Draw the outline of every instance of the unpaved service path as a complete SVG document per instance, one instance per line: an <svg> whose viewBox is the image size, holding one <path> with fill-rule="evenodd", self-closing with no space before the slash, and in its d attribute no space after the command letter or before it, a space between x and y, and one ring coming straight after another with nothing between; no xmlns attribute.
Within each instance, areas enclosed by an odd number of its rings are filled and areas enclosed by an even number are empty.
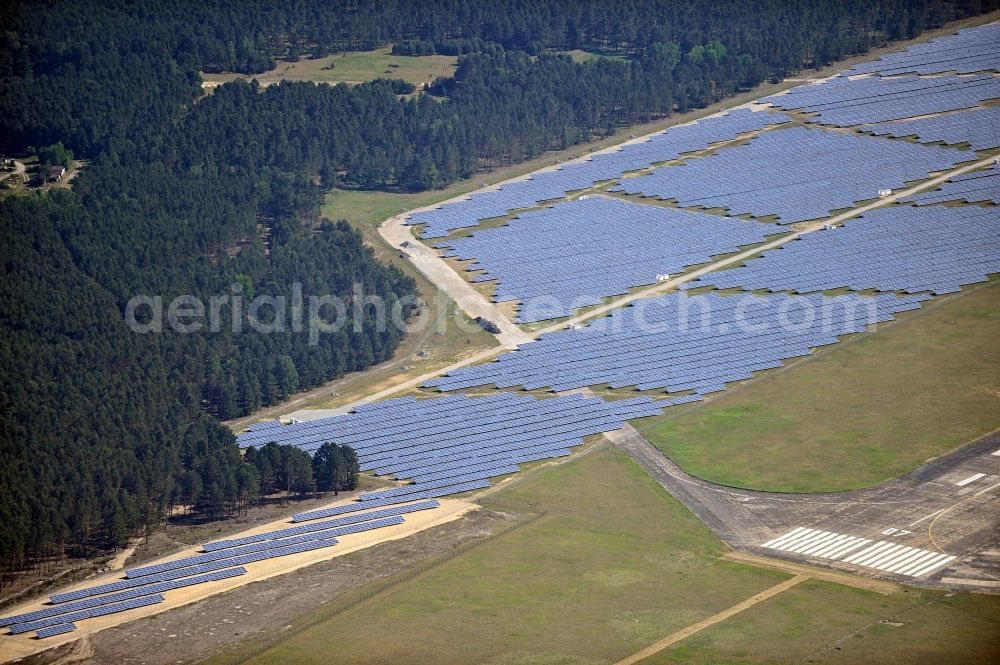
<svg viewBox="0 0 1000 665"><path fill-rule="evenodd" d="M511 347L521 343L532 341L531 337L525 333L508 318L496 304L492 303L474 289L471 284L459 275L430 247L416 240L404 222L406 214L392 218L379 226L379 233L393 248L405 253L413 264L438 288L449 296L467 314L472 318L481 316L496 323L501 330L496 336L505 347Z"/></svg>
<svg viewBox="0 0 1000 665"><path fill-rule="evenodd" d="M680 641L729 618L757 604L781 593L810 578L803 575L798 575L765 590L735 605L692 625L686 627L634 654L620 661L615 665L633 665L663 650Z"/></svg>

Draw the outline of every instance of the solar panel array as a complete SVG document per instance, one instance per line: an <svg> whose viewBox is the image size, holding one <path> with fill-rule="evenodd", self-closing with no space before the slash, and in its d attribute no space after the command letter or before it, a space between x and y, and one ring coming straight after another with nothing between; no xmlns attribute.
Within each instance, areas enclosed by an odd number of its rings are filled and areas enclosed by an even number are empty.
<svg viewBox="0 0 1000 665"><path fill-rule="evenodd" d="M402 501L412 501L445 496L487 487L491 484L487 480L482 480L432 489L427 489L411 494L404 499L389 498L377 499L366 497L365 503L351 503L324 509L293 515L292 522L299 523L337 515L341 515L382 506L398 504Z"/></svg>
<svg viewBox="0 0 1000 665"><path fill-rule="evenodd" d="M818 83L795 87L786 93L762 99L782 109L792 109L819 114L811 121L828 125L849 126L895 120L977 106L984 101L1000 97L1000 79L989 74L970 76L949 75L930 78L907 76L890 78L872 77L850 79L840 76Z"/></svg>
<svg viewBox="0 0 1000 665"><path fill-rule="evenodd" d="M236 539L223 540L208 543L203 546L204 551L211 552L245 545L321 531L382 518L399 516L405 514L439 507L440 503L434 499L421 502L388 508L327 521L256 534Z"/></svg>
<svg viewBox="0 0 1000 665"><path fill-rule="evenodd" d="M613 388L664 389L670 392L694 391L701 395L724 389L725 383L750 378L755 371L779 367L782 360L809 354L812 348L835 343L841 334L863 331L868 324L891 319L893 313L916 308L926 296L904 297L885 295L868 298L852 294L838 297L773 295L768 296L705 294L691 296L684 292L676 292L659 298L639 301L632 307L618 310L584 328L552 333L484 365L467 367L427 383L447 391L492 383L501 388L521 386L527 389L551 388L556 391L606 384Z"/></svg>
<svg viewBox="0 0 1000 665"><path fill-rule="evenodd" d="M301 553L332 546L338 542L334 537L308 541L284 547L267 549L261 551L240 555L183 568L170 570L155 574L125 579L76 591L57 594L50 597L51 603L60 603L146 585L167 580L172 580L242 565L272 558Z"/></svg>
<svg viewBox="0 0 1000 665"><path fill-rule="evenodd" d="M896 137L916 136L922 143L940 141L950 144L969 143L974 150L984 150L1000 146L1000 106L991 106L942 115L898 122L880 123L864 129L878 135L888 135Z"/></svg>
<svg viewBox="0 0 1000 665"><path fill-rule="evenodd" d="M875 72L885 75L890 75L913 72L923 74L946 72L970 73L989 70L1000 71L1000 22L962 30L955 34L912 46L900 52L886 55L874 61L857 65L847 75Z"/></svg>
<svg viewBox="0 0 1000 665"><path fill-rule="evenodd" d="M737 287L778 291L810 292L845 287L857 290L873 289L891 291L948 293L960 290L961 285L985 281L990 273L1000 272L1000 214L996 209L975 206L922 208L909 206L894 206L865 213L862 218L847 221L843 227L811 233L747 262L745 266L707 275L702 279L721 288Z"/></svg>
<svg viewBox="0 0 1000 665"><path fill-rule="evenodd" d="M145 585L129 590L107 595L87 598L74 602L64 603L22 614L0 618L0 627L21 623L25 623L58 616L77 611L114 603L204 583L237 577L248 572L242 566L201 575Z"/></svg>
<svg viewBox="0 0 1000 665"><path fill-rule="evenodd" d="M443 255L478 260L487 271L478 280L499 279L496 301L517 300L523 302L517 319L523 323L569 315L577 308L600 303L604 297L627 293L631 287L656 283L659 274L683 272L684 267L705 262L713 255L735 251L739 246L759 242L777 230L774 226L743 220L599 197L594 197L522 214L507 226L477 232L471 236L438 245L449 248Z"/></svg>
<svg viewBox="0 0 1000 665"><path fill-rule="evenodd" d="M681 206L724 207L732 214L778 215L782 224L820 218L839 208L851 207L855 201L876 198L880 189L901 187L907 181L925 178L929 172L945 169L971 156L966 151L797 127L763 133L745 145L721 151L713 156L655 170L650 174L624 180L615 190L677 200Z"/></svg>
<svg viewBox="0 0 1000 665"><path fill-rule="evenodd" d="M574 395L542 399L510 392L476 397L461 395L416 400L410 396L372 404L349 414L283 426L277 434L272 427L259 433L252 429L236 438L241 447L274 441L295 445L310 453L328 440L350 445L357 450L362 468L416 481L401 488L362 495L361 508L421 498L429 491L442 495L488 486L487 478L517 470L517 464L567 455L571 447L581 444L584 437L622 427L627 419L661 414L662 408L647 397L607 402L599 398Z"/></svg>
<svg viewBox="0 0 1000 665"><path fill-rule="evenodd" d="M978 202L990 202L994 204L1000 204L1000 167L995 165L988 170L972 171L950 179L935 190L921 193L901 200L915 203L919 205L925 205L957 200L973 203Z"/></svg>
<svg viewBox="0 0 1000 665"><path fill-rule="evenodd" d="M477 226L478 220L505 215L512 210L533 207L539 202L560 198L568 192L590 187L597 182L614 178L626 172L644 168L654 163L675 159L684 153L703 149L716 142L732 139L741 134L760 129L768 125L789 122L789 117L779 113L755 112L748 109L736 109L725 115L703 119L693 124L674 127L652 136L649 140L623 145L619 150L595 155L583 161L566 164L557 169L535 174L528 179L503 185L500 189L472 194L470 198L412 214L406 223L410 225L427 224L422 236L426 238L444 237L452 230Z"/></svg>
<svg viewBox="0 0 1000 665"><path fill-rule="evenodd" d="M36 637L42 639L70 632L76 630L75 624L71 623L63 623L56 625L42 628L36 631Z"/></svg>
<svg viewBox="0 0 1000 665"><path fill-rule="evenodd" d="M51 626L75 622L157 604L165 601L163 595L155 594L116 603L104 605L59 616L24 623L14 624L10 629L10 634L18 634L35 631Z"/></svg>

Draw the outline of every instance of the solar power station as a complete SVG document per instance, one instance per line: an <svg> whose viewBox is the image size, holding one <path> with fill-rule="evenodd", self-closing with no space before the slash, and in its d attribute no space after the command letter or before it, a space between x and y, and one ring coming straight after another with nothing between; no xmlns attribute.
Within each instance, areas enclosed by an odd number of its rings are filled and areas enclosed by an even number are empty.
<svg viewBox="0 0 1000 665"><path fill-rule="evenodd" d="M768 296L703 294L694 296L679 292L614 311L611 315L582 328L551 333L500 357L494 362L460 369L445 377L429 380L427 385L448 391L490 384L503 389L518 386L528 389L550 388L556 391L606 384L613 388L635 387L640 390L690 391L702 395L723 390L726 383L751 378L753 372L780 367L785 359L808 355L813 348L835 343L840 335L864 331L868 325L892 319L892 314L916 308L928 296L900 297L889 295L866 297L852 294L835 297L774 295Z"/></svg>
<svg viewBox="0 0 1000 665"><path fill-rule="evenodd" d="M456 396L422 399L407 397L372 404L345 415L282 426L251 430L236 438L241 447L262 445L270 441L294 445L310 453L329 440L349 445L357 450L362 469L413 481L410 485L360 495L359 509L456 493L489 486L488 478L518 472L519 464L568 455L587 436L621 428L626 420L660 414L663 407L647 397L607 402L599 398L574 395L542 399L507 392L479 397ZM315 514L295 516L298 522L316 518ZM326 512L323 516L343 513Z"/></svg>
<svg viewBox="0 0 1000 665"><path fill-rule="evenodd" d="M881 187L899 188L909 181L927 178L927 173L945 169L973 157L966 151L800 127L765 132L745 145L722 150L712 156L658 169L649 174L624 180L613 190L677 201L679 205L726 209L733 215L749 214L759 217L777 215L781 225L826 217L835 209L851 207L856 201L877 198Z"/></svg>
<svg viewBox="0 0 1000 665"><path fill-rule="evenodd" d="M983 102L1000 96L1000 79L990 74L968 76L947 75L929 78L912 75L889 78L873 77L850 79L840 76L818 83L797 87L788 92L763 99L782 109L817 114L810 120L820 124L844 127L889 121L977 106Z"/></svg>
<svg viewBox="0 0 1000 665"><path fill-rule="evenodd" d="M761 242L766 236L779 230L772 225L657 206L639 205L615 199L591 197L520 215L507 226L475 232L471 237L444 242L444 255L465 259L476 258L485 271L473 278L476 282L498 279L496 301L521 300L519 322L531 322L569 315L577 308L597 304L605 297L627 293L631 287L656 283L658 275L683 272L685 267L706 262L713 255L735 251L740 246Z"/></svg>
<svg viewBox="0 0 1000 665"><path fill-rule="evenodd" d="M918 205L927 205L955 201L962 201L970 203L987 202L995 205L1000 203L1000 167L995 165L991 168L979 171L973 171L951 178L938 188L901 199L901 201L914 203Z"/></svg>
<svg viewBox="0 0 1000 665"><path fill-rule="evenodd" d="M205 544L203 548L207 553L245 545L292 537L342 527L372 520L379 520L383 518L392 518L405 514L439 507L440 503L435 500L427 500L411 504L408 504L370 512L355 514L332 520L321 522L315 522L285 529L257 534L240 538L217 541Z"/></svg>
<svg viewBox="0 0 1000 665"><path fill-rule="evenodd" d="M963 111L899 122L879 123L863 129L877 135L900 137L914 136L922 143L941 142L947 144L968 143L973 150L984 150L1000 147L1000 106L989 106Z"/></svg>
<svg viewBox="0 0 1000 665"><path fill-rule="evenodd" d="M38 638L43 638L72 631L77 627L73 623L82 620L116 613L160 603L164 601L164 596L157 594L153 594L118 602L104 604L81 610L62 613L42 618L29 619L21 622L10 624L9 633L15 635L35 631Z"/></svg>
<svg viewBox="0 0 1000 665"><path fill-rule="evenodd" d="M586 160L567 164L557 169L536 174L525 180L509 183L496 190L473 194L470 198L442 205L435 209L413 213L406 223L410 225L426 225L421 237L428 238L443 237L456 229L477 226L480 220L505 215L514 210L533 207L541 202L563 197L566 193L590 187L598 182L619 177L623 173L645 168L655 163L673 160L685 153L705 149L711 144L736 138L741 134L758 130L766 126L788 122L788 116L778 113L756 112L745 109L737 109L727 114L700 120L695 123L673 127L644 141L624 145L618 150L595 155Z"/></svg>
<svg viewBox="0 0 1000 665"><path fill-rule="evenodd" d="M30 612L0 618L0 627L9 626L10 635L35 631L38 639L76 630L74 622L164 602L164 592L210 582L228 579L246 574L245 564L332 547L338 543L337 536L366 532L402 524L405 514L437 507L438 501L425 501L387 509L358 513L349 517L265 532L242 538L209 543L203 546L205 553L124 571L124 579L74 591L55 594L50 597L51 606ZM370 508L372 504L359 504L362 510Z"/></svg>
<svg viewBox="0 0 1000 665"><path fill-rule="evenodd" d="M749 261L743 267L708 274L702 280L721 288L741 287L750 290L809 292L846 287L855 290L948 293L958 291L964 285L986 281L988 274L1000 272L1000 216L995 208L934 206L930 207L892 206L865 213L862 217L849 220L841 227L811 233Z"/></svg>
<svg viewBox="0 0 1000 665"><path fill-rule="evenodd" d="M437 498L489 487L492 478L517 472L521 464L565 456L589 436L621 428L628 420L661 414L666 407L696 402L737 382L918 307L933 294L951 293L1000 271L1000 164L952 177L939 186L824 230L811 232L729 270L713 272L666 295L638 300L586 325L544 335L488 363L462 368L424 383L445 392L490 385L502 390L481 396L405 397L361 405L344 415L292 424L257 423L236 438L241 449L277 441L312 453L329 440L355 448L363 470L409 482L362 494L349 503L293 515L288 527L206 543L199 554L125 570L119 580L53 594L45 607L0 618L0 628L42 639L73 632L80 621L164 603L166 592L248 575L248 564L337 546L338 538L402 525L409 515L441 507ZM823 81L759 100L771 109L743 108L669 129L611 151L410 216L407 224L423 226L422 237L437 238L595 186L672 203L652 206L599 195L521 213L505 226L483 230L439 244L444 256L475 261L465 269L472 282L496 281L496 301L521 301L520 323L556 318L767 238L790 223L819 219L976 158L976 151L1000 148L1000 105L981 105L1000 96L1000 24L991 24L914 46ZM802 552L910 577L926 576L950 562L949 555L803 527L762 545L775 551ZM505 389L567 391L595 386L656 391L662 395L611 400L577 394L540 398ZM875 293L828 296L819 292L842 288ZM687 289L708 285L741 292L692 292ZM777 218L772 224L736 217ZM689 157L711 146L714 154Z"/></svg>
<svg viewBox="0 0 1000 665"><path fill-rule="evenodd" d="M885 76L907 73L930 74L942 72L972 73L990 70L1000 72L1000 24L992 24L961 30L955 34L912 46L900 52L886 55L874 61L860 64L848 71L847 75L875 73Z"/></svg>

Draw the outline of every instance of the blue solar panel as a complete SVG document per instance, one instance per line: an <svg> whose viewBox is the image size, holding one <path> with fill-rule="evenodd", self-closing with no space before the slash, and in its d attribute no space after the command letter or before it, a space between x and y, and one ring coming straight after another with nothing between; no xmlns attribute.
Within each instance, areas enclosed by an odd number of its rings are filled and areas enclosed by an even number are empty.
<svg viewBox="0 0 1000 665"><path fill-rule="evenodd" d="M888 54L874 61L855 66L847 75L876 72L886 76L913 72L923 74L946 72L969 73L1000 69L1000 24L992 23L987 25L964 29L954 34L911 46L901 52Z"/></svg>
<svg viewBox="0 0 1000 665"><path fill-rule="evenodd" d="M949 201L984 202L990 202L994 204L1000 204L1000 167L995 165L990 169L978 171L973 171L951 178L936 189L902 199L903 202L912 202L919 205L927 205Z"/></svg>
<svg viewBox="0 0 1000 665"><path fill-rule="evenodd" d="M208 582L231 578L245 574L246 568L239 567L196 576L162 582L146 584L133 589L109 595L89 598L75 602L69 602L18 615L0 618L0 627L18 623L23 623L60 615L76 611L144 596Z"/></svg>
<svg viewBox="0 0 1000 665"><path fill-rule="evenodd" d="M81 590L54 595L49 598L52 603L60 603L123 590L163 581L177 579L278 557L306 552L336 545L337 539L332 538L303 542L285 547L269 549L210 562L199 565L143 576L126 579Z"/></svg>
<svg viewBox="0 0 1000 665"><path fill-rule="evenodd" d="M470 237L442 243L440 247L451 247L443 255L479 260L490 278L500 278L496 296L497 301L518 300L522 303L518 316L520 322L530 322L570 315L577 308L598 304L607 296L626 294L632 287L656 283L660 275L681 273L688 266L707 262L711 256L734 251L741 246L761 242L768 235L780 231L772 225L657 206L640 205L616 199L592 197L521 215L506 226L477 232Z"/></svg>
<svg viewBox="0 0 1000 665"><path fill-rule="evenodd" d="M932 207L892 206L866 213L860 218L848 220L843 227L811 233L749 261L743 267L709 274L702 279L721 288L736 287L805 293L845 287L855 290L867 290L948 293L957 291L962 285L986 281L987 275L1000 271L1000 216L995 208L968 207Z"/></svg>
<svg viewBox="0 0 1000 665"><path fill-rule="evenodd" d="M64 623L53 626L42 628L36 631L36 636L38 639L42 639L74 631L77 629L74 623Z"/></svg>
<svg viewBox="0 0 1000 665"><path fill-rule="evenodd" d="M225 549L253 543L284 538L317 531L322 531L351 524L410 513L439 507L440 503L434 499L406 505L393 507L361 514L357 514L328 521L257 534L236 539L225 540L208 543L202 547L207 552Z"/></svg>
<svg viewBox="0 0 1000 665"><path fill-rule="evenodd" d="M714 293L691 296L681 291L663 297L641 301L580 329L552 333L484 365L466 367L427 383L446 391L490 384L503 388L521 386L527 389L551 388L556 391L606 384L613 388L664 389L672 392L693 391L701 395L723 389L726 383L751 378L754 372L781 366L784 359L807 355L815 347L835 343L841 335L865 330L868 324L891 319L893 313L917 307L926 296L902 297L891 295L864 297L851 294L832 298L817 296L726 296Z"/></svg>
<svg viewBox="0 0 1000 665"><path fill-rule="evenodd" d="M515 471L518 464L568 454L569 449L580 444L586 436L620 428L626 420L659 414L663 407L646 397L607 402L599 398L574 395L542 399L507 392L479 397L453 396L425 399L401 398L359 408L354 413L264 430L252 430L237 437L240 446L256 445L269 440L295 445L307 451L316 450L324 441L336 440L356 448L363 468L412 479L414 483L400 488L368 493L358 503L297 515L293 519L298 522L412 500L458 493L489 486L488 478Z"/></svg>
<svg viewBox="0 0 1000 665"><path fill-rule="evenodd" d="M915 136L921 142L942 142L948 144L968 143L974 150L984 150L1000 146L1000 106L987 107L906 121L879 123L863 129L874 134L901 137Z"/></svg>
<svg viewBox="0 0 1000 665"><path fill-rule="evenodd" d="M52 626L69 623L116 613L160 603L166 599L161 595L157 594L111 604L104 605L59 616L24 623L14 624L10 629L10 634L18 634L35 631Z"/></svg>
<svg viewBox="0 0 1000 665"><path fill-rule="evenodd" d="M268 559L271 552L284 551L300 545L308 545L318 542L326 542L325 547L336 543L335 536L351 534L401 524L405 521L400 515L389 517L312 532L302 531L299 535L289 536L280 536L278 540L265 539L252 541L251 544L220 549L203 554L145 567L126 570L126 578L138 578L178 569L182 569L222 560L231 560L245 556L263 555ZM289 551L284 553L298 553Z"/></svg>
<svg viewBox="0 0 1000 665"><path fill-rule="evenodd" d="M909 181L926 178L929 173L945 169L974 156L965 151L806 128L799 126L767 132L745 145L721 151L713 156L691 161L682 165L663 167L647 175L625 180L615 190L677 200L681 205L726 208L731 214L778 215L782 224L826 217L832 210L854 206L855 201L878 198L879 189L900 187Z"/></svg>
<svg viewBox="0 0 1000 665"><path fill-rule="evenodd" d="M787 92L760 100L787 110L793 109L817 114L812 122L843 127L910 118L977 106L983 102L1000 96L1000 79L990 74L973 76L944 76L929 78L906 76L890 78L873 77L854 79L838 76L819 83L799 86Z"/></svg>
<svg viewBox="0 0 1000 665"><path fill-rule="evenodd" d="M725 114L670 128L644 141L625 144L617 150L596 154L583 161L567 163L556 169L535 173L527 179L506 184L498 189L475 193L466 199L446 204L431 210L413 213L406 223L412 225L427 225L422 235L426 238L443 237L455 229L475 226L483 219L506 215L511 210L533 207L541 202L561 198L568 192L587 188L598 182L616 178L624 173L648 167L653 164L675 159L685 153L704 149L711 144L732 139L742 134L760 129L768 125L789 122L789 118L783 114L752 111L748 109L736 109Z"/></svg>

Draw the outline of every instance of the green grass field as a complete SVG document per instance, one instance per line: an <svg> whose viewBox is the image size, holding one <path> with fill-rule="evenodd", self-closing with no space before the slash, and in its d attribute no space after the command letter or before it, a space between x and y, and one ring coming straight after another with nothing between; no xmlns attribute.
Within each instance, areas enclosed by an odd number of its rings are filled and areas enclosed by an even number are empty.
<svg viewBox="0 0 1000 665"><path fill-rule="evenodd" d="M869 486L904 473L927 461L1000 427L1000 279L985 286L974 287L938 306L918 311L876 333L832 349L785 370L770 373L680 415L645 421L640 428L650 441L690 473L711 481L742 487L791 492L837 491Z"/></svg>
<svg viewBox="0 0 1000 665"><path fill-rule="evenodd" d="M950 597L915 590L882 596L852 588L815 580L810 580L703 631L644 661L643 665L702 663L750 664L796 662L843 664L927 665L992 663L1000 648L1000 599L994 596L963 594Z"/></svg>
<svg viewBox="0 0 1000 665"><path fill-rule="evenodd" d="M633 652L671 632L714 613L787 578L786 574L720 560L725 548L703 525L626 457L606 449L539 473L501 496L547 513L543 518L443 564L429 575L397 587L391 594L301 632L250 661L255 663L326 662L333 652L338 663L469 663L473 662L562 663L609 662Z"/></svg>
<svg viewBox="0 0 1000 665"><path fill-rule="evenodd" d="M308 616L287 631L271 647L246 660L239 650L222 655L214 663L324 663L333 660L339 663L613 663L682 628L706 618L788 578L789 574L721 560L726 548L714 535L625 456L604 448L566 464L545 469L499 496L546 514L543 518L491 541L346 612L312 625ZM977 637L981 632L995 642L1000 614L1000 599L947 598L941 593L902 589L888 595L809 580L652 658L648 662L795 662L860 630L855 654L877 654L892 663L915 649L929 654L945 650L967 662L993 644ZM896 633L878 623L914 606L924 606L895 621L903 624Z"/></svg>
<svg viewBox="0 0 1000 665"><path fill-rule="evenodd" d="M228 73L220 74L203 74L203 80L208 83L223 83L239 78L256 78L263 86L283 80L333 83L357 83L382 78L402 79L415 84L428 84L438 77L448 77L454 73L458 57L437 55L423 56L396 56L391 54L391 46L371 51L351 52L327 56L316 60L304 58L296 62L280 61L273 70L252 76Z"/></svg>

